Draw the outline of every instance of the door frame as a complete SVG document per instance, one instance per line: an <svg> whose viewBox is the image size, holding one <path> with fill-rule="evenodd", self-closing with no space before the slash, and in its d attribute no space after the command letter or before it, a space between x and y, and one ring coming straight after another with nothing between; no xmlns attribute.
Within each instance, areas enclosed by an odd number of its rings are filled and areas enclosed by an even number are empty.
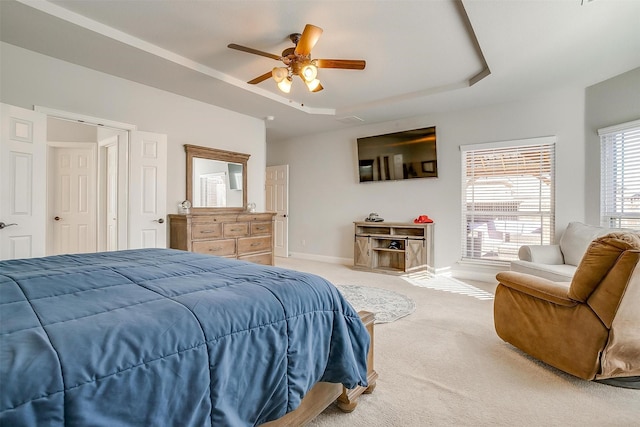
<svg viewBox="0 0 640 427"><path fill-rule="evenodd" d="M137 130L137 126L132 124L110 120L82 114L35 105L34 111L44 114L48 117L82 123L99 127L106 127L127 132L127 137L122 141L118 137L118 168L119 172L118 195L118 249L128 249L128 202L129 198L128 189L128 173L129 169L128 158L130 133ZM106 152L105 147L98 147L95 159L95 166L98 174L96 182L98 194L96 206L98 218L102 216L98 208L102 205L99 200L104 197L102 184L106 178L106 170L102 166ZM104 222L97 220L97 235L98 251L104 250L104 240L98 238L102 234ZM48 250L51 244L50 240L52 233L48 225L46 235L48 240L45 244ZM47 165L50 160L47 152ZM49 188L47 188L47 197L48 199Z"/></svg>

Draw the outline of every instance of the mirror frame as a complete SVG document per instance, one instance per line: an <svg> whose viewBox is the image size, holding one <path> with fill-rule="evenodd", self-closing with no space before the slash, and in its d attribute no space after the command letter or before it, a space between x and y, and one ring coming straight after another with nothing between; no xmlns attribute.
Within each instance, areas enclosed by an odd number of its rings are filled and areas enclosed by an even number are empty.
<svg viewBox="0 0 640 427"><path fill-rule="evenodd" d="M206 147L185 144L184 146L186 153L186 200L192 202L191 212L196 213L210 213L233 212L242 212L247 210L247 163L250 156L249 154L240 153ZM241 164L243 167L243 207L194 207L192 194L193 184L193 158L200 158Z"/></svg>

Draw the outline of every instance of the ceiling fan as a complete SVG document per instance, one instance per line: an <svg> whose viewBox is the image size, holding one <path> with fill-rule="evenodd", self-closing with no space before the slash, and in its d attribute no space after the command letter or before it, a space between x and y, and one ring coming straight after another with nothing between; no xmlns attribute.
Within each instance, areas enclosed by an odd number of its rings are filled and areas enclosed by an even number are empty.
<svg viewBox="0 0 640 427"><path fill-rule="evenodd" d="M286 93L290 92L293 76L299 75L311 92L317 92L323 89L317 77L319 68L329 68L363 70L366 64L365 60L321 59L311 59L311 50L318 41L323 29L307 23L302 33L294 33L289 35L290 40L294 43L295 47L285 49L280 56L255 49L235 44L228 44L229 48L281 61L286 66L282 67L275 67L270 71L247 82L251 84L258 84L273 76L280 90Z"/></svg>

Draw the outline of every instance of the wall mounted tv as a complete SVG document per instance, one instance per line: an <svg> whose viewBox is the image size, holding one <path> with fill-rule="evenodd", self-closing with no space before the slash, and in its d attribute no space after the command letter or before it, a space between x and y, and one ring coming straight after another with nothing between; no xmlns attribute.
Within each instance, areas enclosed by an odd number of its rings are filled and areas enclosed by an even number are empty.
<svg viewBox="0 0 640 427"><path fill-rule="evenodd" d="M359 168L359 182L365 182L400 180L416 178L438 177L436 146L436 130L434 126L425 128L403 131L381 135L357 138L357 151Z"/></svg>

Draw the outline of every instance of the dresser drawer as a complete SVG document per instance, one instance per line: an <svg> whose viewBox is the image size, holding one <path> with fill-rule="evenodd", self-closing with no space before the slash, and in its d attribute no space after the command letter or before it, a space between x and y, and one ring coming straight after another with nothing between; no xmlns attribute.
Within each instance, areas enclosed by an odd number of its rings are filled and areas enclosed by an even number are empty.
<svg viewBox="0 0 640 427"><path fill-rule="evenodd" d="M223 223L223 233L225 238L238 237L243 237L249 235L249 223L237 222L239 223Z"/></svg>
<svg viewBox="0 0 640 427"><path fill-rule="evenodd" d="M251 235L253 236L257 235L268 234L270 235L272 232L272 222L252 222L251 225Z"/></svg>
<svg viewBox="0 0 640 427"><path fill-rule="evenodd" d="M233 239L222 239L220 240L214 240L208 241L204 240L198 241L194 241L192 244L193 252L204 254L223 256L236 255L236 241Z"/></svg>
<svg viewBox="0 0 640 427"><path fill-rule="evenodd" d="M244 261L248 261L259 264L266 265L273 265L272 258L273 258L272 253L264 253L262 254L258 254L242 256L237 259L239 259Z"/></svg>
<svg viewBox="0 0 640 427"><path fill-rule="evenodd" d="M238 239L238 254L239 256L250 253L268 251L272 251L272 241L271 236L265 236L263 237L254 237L244 238Z"/></svg>
<svg viewBox="0 0 640 427"><path fill-rule="evenodd" d="M191 229L192 239L206 239L217 238L222 237L222 224L218 223L193 223Z"/></svg>

